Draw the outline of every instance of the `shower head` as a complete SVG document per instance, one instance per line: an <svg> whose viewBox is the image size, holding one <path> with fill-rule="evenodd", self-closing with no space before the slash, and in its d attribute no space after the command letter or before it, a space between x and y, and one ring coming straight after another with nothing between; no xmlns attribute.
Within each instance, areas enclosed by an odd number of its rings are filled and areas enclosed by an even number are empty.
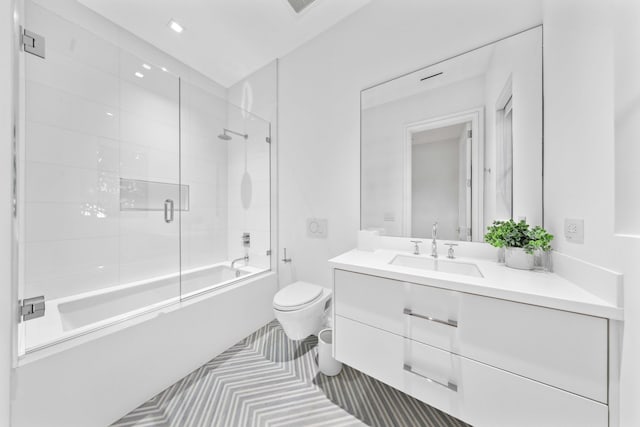
<svg viewBox="0 0 640 427"><path fill-rule="evenodd" d="M244 134L237 132L224 128L223 130L223 134L218 135L218 138L222 140L227 141L231 140L233 138L227 133L230 133L244 138L245 140L248 139L248 134Z"/></svg>

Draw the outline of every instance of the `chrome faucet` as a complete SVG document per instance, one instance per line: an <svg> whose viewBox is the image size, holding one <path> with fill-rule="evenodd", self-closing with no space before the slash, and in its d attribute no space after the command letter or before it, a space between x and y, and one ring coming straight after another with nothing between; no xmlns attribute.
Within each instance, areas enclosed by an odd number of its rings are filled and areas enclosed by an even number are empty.
<svg viewBox="0 0 640 427"><path fill-rule="evenodd" d="M411 240L411 243L414 243L414 255L420 255L419 244L423 243L422 242L422 241L415 240Z"/></svg>
<svg viewBox="0 0 640 427"><path fill-rule="evenodd" d="M249 256L247 253L245 256L240 258L234 259L231 263L231 268L234 269L235 269L235 264L236 262L245 261L245 266L249 261Z"/></svg>
<svg viewBox="0 0 640 427"><path fill-rule="evenodd" d="M437 240L437 234L438 224L436 221L433 225L432 230L432 247L431 256L434 258L438 258L437 243L436 238Z"/></svg>

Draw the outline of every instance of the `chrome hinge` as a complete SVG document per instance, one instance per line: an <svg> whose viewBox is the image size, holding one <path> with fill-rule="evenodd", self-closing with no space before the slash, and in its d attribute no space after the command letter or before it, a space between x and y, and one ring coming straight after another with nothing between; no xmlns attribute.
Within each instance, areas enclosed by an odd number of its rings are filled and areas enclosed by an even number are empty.
<svg viewBox="0 0 640 427"><path fill-rule="evenodd" d="M25 321L30 320L36 318L43 317L45 313L45 296L39 296L37 297L25 299L19 302L20 312L20 321Z"/></svg>
<svg viewBox="0 0 640 427"><path fill-rule="evenodd" d="M471 179L467 179L466 181L466 185L467 187L471 187L472 183Z"/></svg>
<svg viewBox="0 0 640 427"><path fill-rule="evenodd" d="M468 138L472 138L472 134L473 134L472 130L468 130L467 134L468 136Z"/></svg>
<svg viewBox="0 0 640 427"><path fill-rule="evenodd" d="M269 137L267 137L265 138L266 142L270 144L271 142L271 138Z"/></svg>
<svg viewBox="0 0 640 427"><path fill-rule="evenodd" d="M22 40L23 50L34 55L44 59L45 57L45 38L42 36L24 29L23 28Z"/></svg>
<svg viewBox="0 0 640 427"><path fill-rule="evenodd" d="M270 256L272 251L270 250L272 249L270 249L266 251L266 255L269 256Z"/></svg>

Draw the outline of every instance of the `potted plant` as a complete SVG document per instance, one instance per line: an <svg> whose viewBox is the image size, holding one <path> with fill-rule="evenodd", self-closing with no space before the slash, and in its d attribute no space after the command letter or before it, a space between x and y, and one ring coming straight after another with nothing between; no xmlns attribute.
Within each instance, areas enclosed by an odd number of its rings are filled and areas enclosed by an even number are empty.
<svg viewBox="0 0 640 427"><path fill-rule="evenodd" d="M549 233L543 228L539 226L531 227L524 221L515 222L511 219L507 221L494 221L492 225L488 227L488 231L485 237L485 241L495 247L505 249L505 262L508 267L523 269L533 269L534 265L534 252L539 251L548 252L551 248L550 244L554 236Z"/></svg>

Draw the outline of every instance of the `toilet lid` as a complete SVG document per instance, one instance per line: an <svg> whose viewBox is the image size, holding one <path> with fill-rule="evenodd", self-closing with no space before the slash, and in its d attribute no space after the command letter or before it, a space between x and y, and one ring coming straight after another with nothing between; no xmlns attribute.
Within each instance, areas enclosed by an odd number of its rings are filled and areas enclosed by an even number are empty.
<svg viewBox="0 0 640 427"><path fill-rule="evenodd" d="M305 282L296 282L280 290L274 297L273 304L276 309L285 310L293 310L305 305L317 299L322 293L322 287Z"/></svg>

